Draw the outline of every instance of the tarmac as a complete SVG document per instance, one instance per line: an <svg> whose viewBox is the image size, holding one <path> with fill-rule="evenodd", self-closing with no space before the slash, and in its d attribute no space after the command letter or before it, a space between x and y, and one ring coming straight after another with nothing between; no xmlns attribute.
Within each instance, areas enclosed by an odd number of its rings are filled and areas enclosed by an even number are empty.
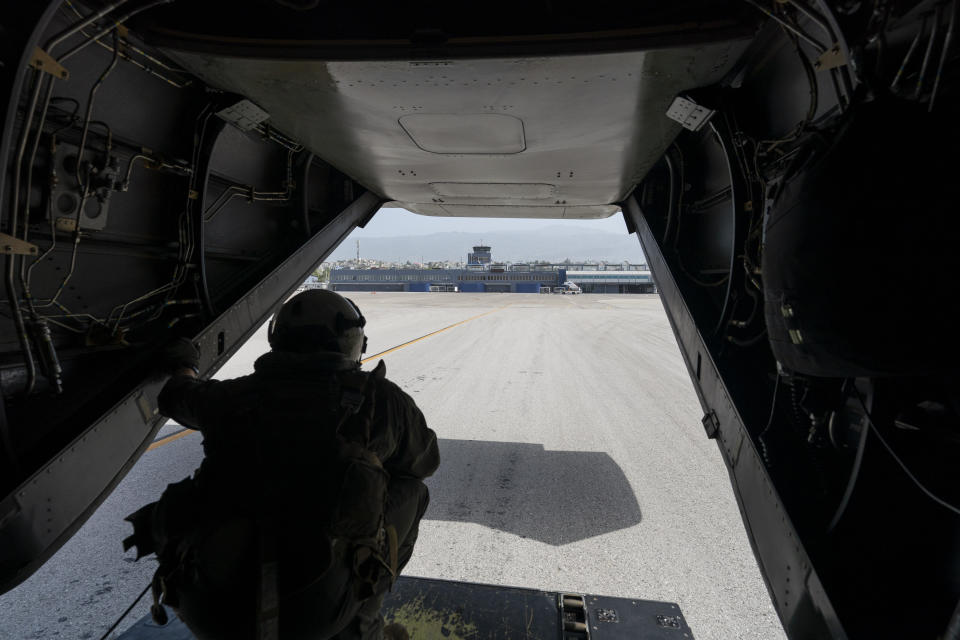
<svg viewBox="0 0 960 640"><path fill-rule="evenodd" d="M705 436L700 420L702 413L661 304L657 295L566 295L350 292L368 319L367 369L384 358L388 375L415 399L440 439L442 467L428 482L432 498L407 575L677 602L697 639L785 639L754 559L717 445ZM80 532L28 581L0 598L0 639L99 638L148 583L156 564L122 552L120 541L132 531L122 518L159 496L165 486L192 473L202 458L200 435L168 423L157 442ZM216 377L232 377L250 372L254 359L268 349L263 327ZM136 606L119 631L148 613L149 595Z"/></svg>

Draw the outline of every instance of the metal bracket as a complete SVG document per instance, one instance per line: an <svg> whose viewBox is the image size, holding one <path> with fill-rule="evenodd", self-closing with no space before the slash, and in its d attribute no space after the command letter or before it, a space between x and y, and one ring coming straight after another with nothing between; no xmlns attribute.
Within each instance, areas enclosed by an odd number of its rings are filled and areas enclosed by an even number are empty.
<svg viewBox="0 0 960 640"><path fill-rule="evenodd" d="M36 255L38 252L38 247L33 244L4 233L0 233L0 254L11 255Z"/></svg>
<svg viewBox="0 0 960 640"><path fill-rule="evenodd" d="M150 399L147 395L141 392L136 397L136 403L143 419L144 424L149 424L158 414L158 408Z"/></svg>
<svg viewBox="0 0 960 640"><path fill-rule="evenodd" d="M69 74L68 70L49 54L39 47L35 47L29 63L29 67L49 74L57 78L65 80L69 78Z"/></svg>
<svg viewBox="0 0 960 640"><path fill-rule="evenodd" d="M674 100L666 113L667 117L679 123L686 129L693 131L698 131L709 121L716 111L702 106L687 98L678 95Z"/></svg>
<svg viewBox="0 0 960 640"><path fill-rule="evenodd" d="M242 131L249 131L270 117L269 113L258 106L248 99L243 99L217 112L216 115L227 122L232 124Z"/></svg>
<svg viewBox="0 0 960 640"><path fill-rule="evenodd" d="M829 70L835 68L846 65L847 61L839 45L834 45L833 47L824 51L814 63L814 68L819 71Z"/></svg>
<svg viewBox="0 0 960 640"><path fill-rule="evenodd" d="M705 429L707 437L711 439L716 439L719 428L719 421L715 412L711 410L702 417L702 423Z"/></svg>

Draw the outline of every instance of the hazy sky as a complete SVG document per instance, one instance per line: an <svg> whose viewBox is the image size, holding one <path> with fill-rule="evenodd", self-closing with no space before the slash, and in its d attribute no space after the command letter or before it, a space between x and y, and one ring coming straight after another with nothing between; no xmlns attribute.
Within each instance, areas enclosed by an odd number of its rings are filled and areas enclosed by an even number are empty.
<svg viewBox="0 0 960 640"><path fill-rule="evenodd" d="M481 235L485 231L522 231L560 225L578 229L588 229L623 234L627 233L622 214L618 212L608 218L597 220L528 219L438 217L415 214L399 208L385 208L378 211L370 223L363 229L356 229L345 242L353 240L374 237L415 236L448 231L475 232Z"/></svg>

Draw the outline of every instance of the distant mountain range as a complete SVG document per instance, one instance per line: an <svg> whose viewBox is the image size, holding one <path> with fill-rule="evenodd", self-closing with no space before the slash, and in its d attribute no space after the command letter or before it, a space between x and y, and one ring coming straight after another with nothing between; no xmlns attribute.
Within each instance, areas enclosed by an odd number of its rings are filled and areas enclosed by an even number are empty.
<svg viewBox="0 0 960 640"><path fill-rule="evenodd" d="M493 261L498 262L511 262L540 260L559 262L567 258L573 261L595 261L643 263L644 259L638 239L635 235L620 234L555 226L547 226L533 231L497 231L485 232L481 235L465 232L442 232L419 236L372 237L360 239L360 258L390 261L425 261L464 260L473 246L481 243L491 246ZM327 260L341 260L356 257L355 240L348 240L339 246Z"/></svg>

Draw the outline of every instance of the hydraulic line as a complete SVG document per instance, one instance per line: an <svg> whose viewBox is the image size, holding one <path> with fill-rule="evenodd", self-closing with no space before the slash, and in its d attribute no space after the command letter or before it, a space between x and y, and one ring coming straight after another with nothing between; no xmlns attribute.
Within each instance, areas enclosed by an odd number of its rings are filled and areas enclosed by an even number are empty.
<svg viewBox="0 0 960 640"><path fill-rule="evenodd" d="M924 16L921 26L908 49L908 50L890 86L890 90L895 92L899 89L899 85L904 72L912 57L926 28L927 17Z"/></svg>
<svg viewBox="0 0 960 640"><path fill-rule="evenodd" d="M128 1L123 0L110 5L81 23L48 41L46 48L48 54L52 52L53 47L90 24ZM132 17L146 10L162 4L168 4L174 0L156 0L151 3L130 11L116 20L115 25L103 29L94 37L98 39L111 32L117 37L116 27ZM21 146L25 149L27 137L31 128L33 116L36 108L36 100L41 90L42 82L38 80L31 102L31 107L27 112ZM53 90L53 79L50 77L46 97L42 108L36 136L38 141L41 135ZM90 44L93 40L86 40L56 59L58 63L64 62ZM88 102L88 112L80 147L80 154L84 150L86 131L90 123L90 106ZM111 66L105 73L91 91L90 102L98 84L102 82L116 64L111 62ZM14 210L18 202L20 182L14 184ZM19 172L24 153L21 149L18 153L16 170ZM30 162L31 169L34 162L37 146L35 142ZM107 127L109 140L112 135ZM38 71L38 77L46 77Z"/></svg>
<svg viewBox="0 0 960 640"><path fill-rule="evenodd" d="M102 18L130 0L119 0L104 7L99 11L71 27L54 36L45 46L47 53L50 53L50 49L66 39L79 32L94 22Z"/></svg>
<svg viewBox="0 0 960 640"><path fill-rule="evenodd" d="M256 191L253 186L240 185L236 184L228 186L213 203L204 209L203 216L203 222L210 222L233 198L246 196L248 202L285 202L291 199L293 191L292 168L292 159L296 149L284 147L288 149L286 168L285 190L272 192Z"/></svg>
<svg viewBox="0 0 960 640"><path fill-rule="evenodd" d="M725 278L727 282L720 314L712 335L716 337L727 328L734 306L734 288L743 282L735 265L739 260L738 249L745 244L751 227L743 221L743 216L738 212L744 207L742 203L753 199L746 159L742 155L742 148L733 141L735 128L724 113L723 127L718 127L714 122L708 123L726 158L730 183L729 188L730 197L731 229L730 264L728 272ZM737 177L737 165L741 173ZM720 196L713 195L708 199ZM718 203L724 200L718 199Z"/></svg>
<svg viewBox="0 0 960 640"><path fill-rule="evenodd" d="M9 221L9 232L16 238L19 222L19 193L21 186L21 176L23 161L39 96L45 81L49 82L49 89L44 104L43 113L37 127L36 137L38 142L41 135L53 85L53 78L48 79L41 71L35 71L36 82L25 115L22 132L15 157L12 203ZM30 395L35 387L36 381L36 365L20 306L19 297L14 280L14 271L16 270L17 256L7 255L5 261L5 286L18 338L24 357L27 378L24 389L24 395ZM53 48L124 4L129 0L120 0L106 6L74 25L57 34L47 41L44 48L47 53L52 55ZM173 0L159 0L129 12L115 22L118 24L143 11L158 5L168 3ZM59 63L81 50L94 40L87 40L58 58ZM28 172L32 179L32 168L37 142L35 142ZM97 40L116 26L112 26L93 39ZM26 215L23 226L28 224ZM28 205L25 199L25 211Z"/></svg>
<svg viewBox="0 0 960 640"><path fill-rule="evenodd" d="M928 67L933 51L937 33L940 25L941 13L941 7L938 5L935 10L934 19L926 51L922 63L920 72L914 92L914 98L919 98L921 94Z"/></svg>
<svg viewBox="0 0 960 640"><path fill-rule="evenodd" d="M307 153L303 163L303 170L300 177L300 210L305 238L311 237L311 231L309 201L309 190L308 188L310 172L314 156L312 153Z"/></svg>
<svg viewBox="0 0 960 640"><path fill-rule="evenodd" d="M833 531L843 516L848 505L857 481L863 458L867 439L869 432L869 427L865 424L861 426L861 431L853 463L843 495L833 516L827 527L827 532Z"/></svg>
<svg viewBox="0 0 960 640"><path fill-rule="evenodd" d="M789 30L813 46L820 53L827 51L827 47L812 37L775 14L767 8L752 0L743 0L757 9L767 16L775 21L785 28Z"/></svg>
<svg viewBox="0 0 960 640"><path fill-rule="evenodd" d="M184 88L190 85L191 81L182 82L161 73L154 68L143 64L126 53L121 50L120 57L143 70L177 88ZM141 56L158 67L174 73L184 73L183 71L173 68L139 48L127 41L123 41L123 49L126 51L131 51ZM65 5L78 17L83 17L70 0L66 0ZM103 48L113 52L113 48L99 40L95 42ZM83 35L89 37L86 32L80 31Z"/></svg>
<svg viewBox="0 0 960 640"><path fill-rule="evenodd" d="M205 223L202 199L186 209L187 220L190 225L192 248L197 252L196 265L199 276L197 283L199 296L203 302L202 306L209 318L216 315L208 284L205 254ZM212 160L217 141L226 125L225 121L217 118L215 123L211 125L209 136L207 130L209 114L204 120L200 135L198 152L203 164L195 167L194 179L201 194L206 192L210 179ZM194 216L196 216L196 229L192 228ZM187 258L188 264L193 257L192 252Z"/></svg>
<svg viewBox="0 0 960 640"><path fill-rule="evenodd" d="M190 264L193 252L193 230L191 211L192 201L189 194L197 190L197 170L202 152L201 145L211 113L211 105L207 103L197 116L194 131L194 146L191 153L188 192L184 208L178 219L178 249L177 262L170 282L154 289L130 301L116 305L107 316L106 321L108 325L112 322L114 332L118 331L121 323L126 316L126 310L132 305L149 299L166 292L168 300L185 279L187 271L186 265ZM166 305L158 305L157 311L148 319L151 321L159 317Z"/></svg>
<svg viewBox="0 0 960 640"><path fill-rule="evenodd" d="M669 180L667 218L663 237L661 244L665 247L671 233L672 229L674 214L674 201L677 178L676 179L673 163L670 158L669 148L667 152L663 156L668 170Z"/></svg>
<svg viewBox="0 0 960 640"><path fill-rule="evenodd" d="M85 150L87 136L91 119L93 106L97 92L105 80L116 67L119 61L119 37L118 30L113 29L114 53L110 63L92 86L89 92L84 121L82 129L75 172L75 180L81 188L81 198L78 210L78 223L79 221L79 212L83 207L89 191L89 170L86 182L82 182L80 174L82 162L82 156Z"/></svg>
<svg viewBox="0 0 960 640"><path fill-rule="evenodd" d="M827 23L824 18L801 2L794 0L787 0L788 3L802 13L809 19L822 29L822 30L833 43L834 40L834 34Z"/></svg>
<svg viewBox="0 0 960 640"><path fill-rule="evenodd" d="M166 169L175 171L187 176L193 173L191 168L181 165L167 162L143 153L139 153L132 156L128 161L123 180L120 187L120 191L127 192L129 189L133 169L137 162L142 160L147 168L158 169Z"/></svg>
<svg viewBox="0 0 960 640"><path fill-rule="evenodd" d="M945 631L942 637L943 640L960 640L960 603L959 601L952 615Z"/></svg>
<svg viewBox="0 0 960 640"><path fill-rule="evenodd" d="M138 160L145 160L149 162L153 161L151 157L145 154L140 153L132 156L128 161L128 162L121 188L124 192L128 190L134 165Z"/></svg>
<svg viewBox="0 0 960 640"><path fill-rule="evenodd" d="M912 472L909 468L896 453L880 432L868 409L862 397L855 388L853 391L865 413L869 427L873 432L880 443L901 469L920 491L933 501L956 515L960 515L960 508L939 497L926 487Z"/></svg>
<svg viewBox="0 0 960 640"><path fill-rule="evenodd" d="M132 10L112 21L112 23L96 32L87 39L66 52L61 59L67 59L94 43L97 42L112 30L121 25L127 20L142 12L164 4L169 4L175 0L154 0L154 1Z"/></svg>
<svg viewBox="0 0 960 640"><path fill-rule="evenodd" d="M87 182L83 182L80 175L81 159L85 150L86 140L90 125L96 123L101 124L107 131L107 148L108 154L112 143L112 133L108 124L91 120L93 105L97 91L118 63L120 50L118 26L130 18L148 9L172 2L172 0L156 0L151 3L131 10L116 20L114 25L106 27L86 41L76 46L58 58L58 62L64 61L80 51L92 42L98 40L108 33L113 33L113 56L109 65L90 89L79 149L79 153L75 175L78 185L82 187L82 194L75 221L74 239L70 270L61 283L53 297L40 306L47 307L56 304L57 299L74 273L75 269L80 237L79 232L80 216L89 191L89 174ZM37 139L39 139L53 90L53 84L51 80L48 90L37 131ZM25 292L29 292L29 279L25 285ZM35 158L31 157L30 165L31 169ZM82 26L87 26L92 22L88 20ZM36 143L32 154L36 154ZM28 297L28 301L32 306L32 300ZM82 31L82 27L73 31ZM55 232L53 238L55 243Z"/></svg>
<svg viewBox="0 0 960 640"><path fill-rule="evenodd" d="M75 180L81 188L81 197L75 216L74 241L72 251L70 269L63 279L54 296L38 307L48 307L54 305L75 271L80 239L80 226L81 214L89 192L89 174L86 184L81 179L80 172L82 156L84 151L94 102L97 91L105 80L117 65L119 59L115 53L110 63L90 89L82 133L78 152L77 165L75 169ZM29 286L24 279L24 286L31 312L35 315L37 310L29 293ZM119 36L115 28L113 34L115 45Z"/></svg>
<svg viewBox="0 0 960 640"><path fill-rule="evenodd" d="M767 335L765 329L763 332L750 338L743 339L728 335L726 336L726 340L735 345L742 347L747 347L752 346L758 343Z"/></svg>
<svg viewBox="0 0 960 640"><path fill-rule="evenodd" d="M862 428L855 458L847 484L841 501L826 531L832 531L839 522L849 503L862 463L867 437L871 430L882 446L917 488L933 501L956 515L960 515L960 509L944 500L932 492L916 477L888 443L878 429L864 400L857 389L853 387L852 392L863 410L866 421Z"/></svg>
<svg viewBox="0 0 960 640"><path fill-rule="evenodd" d="M13 317L19 343L24 356L27 376L24 394L29 395L33 390L36 380L36 365L20 306L19 297L14 280L14 272L16 268L16 255L8 254L5 258L5 285L7 296ZM9 227L10 234L15 236L18 225L19 204L18 200L21 175L22 159L26 149L30 122L28 117L24 124L24 129L14 162L14 175L12 205L10 212ZM26 113L32 116L38 100L43 77L37 74L36 79L36 86Z"/></svg>
<svg viewBox="0 0 960 640"><path fill-rule="evenodd" d="M706 287L711 287L723 285L729 278L729 274L714 282L710 282L702 280L690 273L683 262L682 256L678 247L679 243L683 209L683 198L685 189L684 170L684 160L682 152L678 145L674 144L679 156L678 160L680 181L677 195L676 212L676 228L672 244L678 265L683 273L692 281L699 286Z"/></svg>
<svg viewBox="0 0 960 640"><path fill-rule="evenodd" d="M46 75L37 70L34 75L37 79L25 116L22 135L15 161L15 179L13 187L13 206L10 214L14 219L18 215L19 195L21 166L38 100ZM77 33L90 24L106 15L129 0L120 0L105 7L85 20L64 31L47 41L45 49L48 54L52 54L52 50L64 40ZM39 137L42 129L49 100L48 94L38 128L37 136ZM58 63L66 60L72 54L68 53L58 59ZM16 224L10 224L11 234L16 234ZM51 78L50 83L51 90L53 81Z"/></svg>
<svg viewBox="0 0 960 640"><path fill-rule="evenodd" d="M941 76L952 42L956 18L958 0L953 0L947 29L941 54L928 107L928 112L932 112L936 96L938 92Z"/></svg>
<svg viewBox="0 0 960 640"><path fill-rule="evenodd" d="M767 446L764 438L770 429L773 423L776 408L781 376L778 372L776 377L768 420L764 429L757 435L757 441L760 447L761 454L768 468L772 466Z"/></svg>

